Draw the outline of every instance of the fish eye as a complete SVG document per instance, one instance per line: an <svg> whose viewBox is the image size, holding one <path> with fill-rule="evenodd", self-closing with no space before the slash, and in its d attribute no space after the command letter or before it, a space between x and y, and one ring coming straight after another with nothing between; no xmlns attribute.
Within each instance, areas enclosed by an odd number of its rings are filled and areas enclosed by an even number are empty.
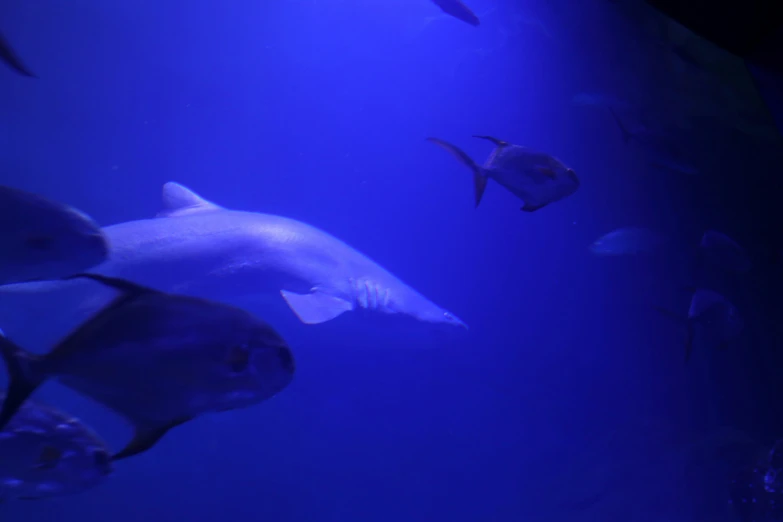
<svg viewBox="0 0 783 522"><path fill-rule="evenodd" d="M43 470L48 470L53 469L58 465L64 453L58 448L51 446L45 446L39 455L37 465L36 463L36 468Z"/></svg>
<svg viewBox="0 0 783 522"><path fill-rule="evenodd" d="M34 235L26 237L24 242L25 246L33 250L41 251L45 251L51 249L54 245L54 238L51 236L45 236L47 235L36 236Z"/></svg>
<svg viewBox="0 0 783 522"><path fill-rule="evenodd" d="M250 361L250 353L246 346L242 345L235 345L229 349L229 350L226 362L232 373L241 373L248 369Z"/></svg>

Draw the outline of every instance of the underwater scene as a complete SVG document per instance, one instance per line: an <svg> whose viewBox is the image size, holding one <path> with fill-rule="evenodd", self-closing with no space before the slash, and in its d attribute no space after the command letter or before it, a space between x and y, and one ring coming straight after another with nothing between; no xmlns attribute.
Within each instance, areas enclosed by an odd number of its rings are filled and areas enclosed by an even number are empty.
<svg viewBox="0 0 783 522"><path fill-rule="evenodd" d="M133 0L24 0L0 8L0 522L764 522L783 519L783 299L783 144L780 131L742 61L641 0Z"/></svg>

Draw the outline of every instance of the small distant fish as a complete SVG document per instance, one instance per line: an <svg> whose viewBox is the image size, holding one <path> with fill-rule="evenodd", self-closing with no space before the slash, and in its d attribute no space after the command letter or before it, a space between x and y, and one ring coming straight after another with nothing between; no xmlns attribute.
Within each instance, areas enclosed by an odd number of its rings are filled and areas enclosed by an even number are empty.
<svg viewBox="0 0 783 522"><path fill-rule="evenodd" d="M627 144L633 140L644 150L648 157L647 162L650 165L660 169L686 175L695 176L699 174L698 170L682 158L682 154L676 145L666 134L655 132L645 128L641 128L631 132L623 123L611 107L607 107L619 128L622 134L623 140Z"/></svg>
<svg viewBox="0 0 783 522"><path fill-rule="evenodd" d="M653 252L659 248L666 240L664 236L657 232L646 228L627 227L612 231L602 236L593 242L590 246L590 250L593 254L601 256L612 256L629 255Z"/></svg>
<svg viewBox="0 0 783 522"><path fill-rule="evenodd" d="M767 454L766 465L768 469L764 477L765 488L769 491L783 491L783 439L778 439L773 445Z"/></svg>
<svg viewBox="0 0 783 522"><path fill-rule="evenodd" d="M780 451L781 441L778 440L763 461L752 463L747 466L742 467L731 476L729 487L729 502L740 522L766 522L783 518L783 467Z"/></svg>
<svg viewBox="0 0 783 522"><path fill-rule="evenodd" d="M128 419L135 428L135 435L129 444L111 459L117 460L139 454L151 448L172 428L183 424L202 414L246 407L274 396L291 382L294 371L294 360L288 345L270 326L241 309L205 300L161 292L120 279L90 274L82 274L74 277L92 279L120 292L117 298L61 341L47 355L34 355L23 350L6 338L0 338L0 353L5 361L10 378L8 392L0 413L0 429L6 426L36 388L51 378L57 378L66 386L105 405Z"/></svg>
<svg viewBox="0 0 783 522"><path fill-rule="evenodd" d="M444 11L447 14L465 22L473 26L480 26L480 21L478 16L459 0L430 0Z"/></svg>
<svg viewBox="0 0 783 522"><path fill-rule="evenodd" d="M483 166L479 166L464 152L456 146L442 140L430 137L427 140L443 148L472 170L474 183L475 206L478 207L484 193L488 179L492 179L524 201L521 211L533 212L574 193L580 187L580 182L574 171L552 156L519 145L515 145L489 136L473 136L490 141L496 146Z"/></svg>
<svg viewBox="0 0 783 522"><path fill-rule="evenodd" d="M100 483L113 472L108 447L90 428L65 413L36 402L28 401L19 410L8 425L0 431L0 503L15 499L31 500L80 493ZM4 394L0 394L0 400L4 399Z"/></svg>
<svg viewBox="0 0 783 522"><path fill-rule="evenodd" d="M725 234L721 232L713 230L707 230L704 233L699 244L700 253L703 259L724 269L731 272L746 273L752 268L752 264L746 250Z"/></svg>
<svg viewBox="0 0 783 522"><path fill-rule="evenodd" d="M35 76L24 64L14 51L10 44L3 35L4 34L0 33L0 59L16 72L24 76L35 78Z"/></svg>
<svg viewBox="0 0 783 522"><path fill-rule="evenodd" d="M687 317L657 306L658 311L669 317L685 323L687 327L687 336L685 348L685 357L686 363L690 358L697 329L704 337L706 344L713 345L720 349L724 349L739 336L744 326L744 322L737 309L731 302L719 293L706 289L694 289Z"/></svg>
<svg viewBox="0 0 783 522"><path fill-rule="evenodd" d="M732 474L729 486L729 502L739 522L766 522L783 519L783 491L768 491L764 486L764 479L766 468L758 466L748 466Z"/></svg>
<svg viewBox="0 0 783 522"><path fill-rule="evenodd" d="M0 281L0 285L62 278L88 269L106 260L108 256L108 244L98 225L82 212L68 206L22 190L0 185Z"/></svg>

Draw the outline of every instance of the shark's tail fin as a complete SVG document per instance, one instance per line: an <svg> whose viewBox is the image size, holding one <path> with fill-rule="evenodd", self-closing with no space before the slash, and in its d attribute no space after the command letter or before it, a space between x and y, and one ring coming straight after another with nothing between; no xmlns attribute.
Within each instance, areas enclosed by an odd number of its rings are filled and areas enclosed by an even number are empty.
<svg viewBox="0 0 783 522"><path fill-rule="evenodd" d="M440 139L429 137L426 141L436 144L448 152L462 163L471 169L473 173L475 204L476 208L479 205L486 187L488 177L485 169L477 164L463 151L454 145Z"/></svg>
<svg viewBox="0 0 783 522"><path fill-rule="evenodd" d="M607 106L607 108L611 114L619 128L621 132L623 139L624 143L627 145L633 136L627 129L626 127L619 118L614 110L611 106Z"/></svg>

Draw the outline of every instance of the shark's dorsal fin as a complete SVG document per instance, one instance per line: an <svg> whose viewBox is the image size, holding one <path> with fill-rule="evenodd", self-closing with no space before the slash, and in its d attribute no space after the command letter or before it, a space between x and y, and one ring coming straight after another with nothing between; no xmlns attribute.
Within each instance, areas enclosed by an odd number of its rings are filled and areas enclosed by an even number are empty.
<svg viewBox="0 0 783 522"><path fill-rule="evenodd" d="M162 201L163 207L156 217L176 217L220 210L223 208L203 198L196 193L181 184L174 182L168 182L163 185L162 194Z"/></svg>

